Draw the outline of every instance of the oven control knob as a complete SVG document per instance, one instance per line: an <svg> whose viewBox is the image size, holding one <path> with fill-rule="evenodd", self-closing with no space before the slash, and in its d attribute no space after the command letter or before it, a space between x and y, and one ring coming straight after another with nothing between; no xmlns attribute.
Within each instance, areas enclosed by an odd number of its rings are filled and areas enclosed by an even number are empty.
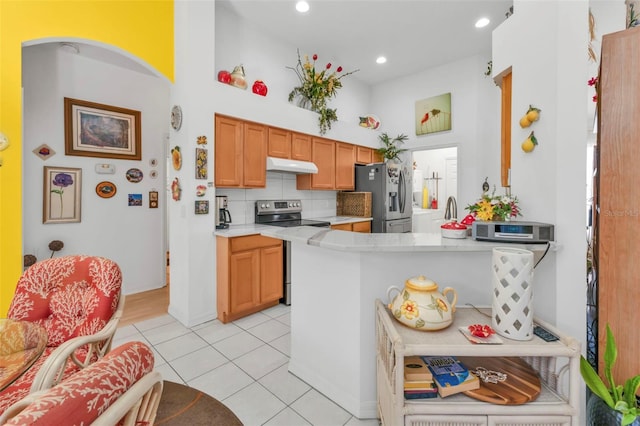
<svg viewBox="0 0 640 426"><path fill-rule="evenodd" d="M300 207L301 203L299 202L297 202L296 205L296 207Z"/></svg>

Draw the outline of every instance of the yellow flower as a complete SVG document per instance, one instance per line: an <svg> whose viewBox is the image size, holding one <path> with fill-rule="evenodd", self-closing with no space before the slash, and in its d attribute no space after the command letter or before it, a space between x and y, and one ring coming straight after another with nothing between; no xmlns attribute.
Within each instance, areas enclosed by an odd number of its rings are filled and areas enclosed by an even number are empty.
<svg viewBox="0 0 640 426"><path fill-rule="evenodd" d="M402 304L401 309L401 313L409 320L418 317L419 313L418 307L416 303L410 300L407 300Z"/></svg>
<svg viewBox="0 0 640 426"><path fill-rule="evenodd" d="M479 207L476 213L479 220L491 221L494 215L492 203L486 200L483 200L478 203Z"/></svg>

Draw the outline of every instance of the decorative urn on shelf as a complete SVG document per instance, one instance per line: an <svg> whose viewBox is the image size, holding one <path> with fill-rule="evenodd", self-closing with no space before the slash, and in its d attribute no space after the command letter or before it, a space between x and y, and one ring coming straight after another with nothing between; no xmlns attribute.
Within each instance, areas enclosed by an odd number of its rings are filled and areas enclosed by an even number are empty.
<svg viewBox="0 0 640 426"><path fill-rule="evenodd" d="M451 287L444 288L441 294L438 290L438 285L431 280L421 275L406 280L404 289L400 290L397 286L388 287L387 294L389 302L388 306L393 316L403 324L417 330L428 331L440 330L452 324L457 300L457 292ZM392 292L397 292L396 296L392 299ZM451 300L447 297L451 293Z"/></svg>
<svg viewBox="0 0 640 426"><path fill-rule="evenodd" d="M231 74L231 78L230 85L243 89L247 89L247 83L245 77L245 73L243 65L237 65L233 70Z"/></svg>

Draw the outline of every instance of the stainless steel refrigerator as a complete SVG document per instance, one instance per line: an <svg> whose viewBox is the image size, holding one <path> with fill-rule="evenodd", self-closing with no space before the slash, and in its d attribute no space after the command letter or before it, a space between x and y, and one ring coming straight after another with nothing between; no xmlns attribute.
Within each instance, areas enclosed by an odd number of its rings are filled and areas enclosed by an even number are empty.
<svg viewBox="0 0 640 426"><path fill-rule="evenodd" d="M356 166L355 173L355 191L372 193L372 233L399 233L412 232L412 166L409 155L405 155L404 162L388 163L377 163L364 166Z"/></svg>

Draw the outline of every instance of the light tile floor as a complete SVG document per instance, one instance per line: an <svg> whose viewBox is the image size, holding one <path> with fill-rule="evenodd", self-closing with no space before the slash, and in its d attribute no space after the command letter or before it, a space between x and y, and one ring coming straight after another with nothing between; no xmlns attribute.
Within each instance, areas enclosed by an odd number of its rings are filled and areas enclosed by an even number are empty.
<svg viewBox="0 0 640 426"><path fill-rule="evenodd" d="M359 420L326 397L288 371L290 348L290 319L289 306L280 305L227 324L215 320L190 328L184 326L170 315L166 315L119 328L114 338L113 347L132 340L140 340L152 346L155 357L155 367L166 380L185 384L198 389L221 401L233 411L246 426L300 426L304 425L323 426L378 426L378 419Z"/></svg>

